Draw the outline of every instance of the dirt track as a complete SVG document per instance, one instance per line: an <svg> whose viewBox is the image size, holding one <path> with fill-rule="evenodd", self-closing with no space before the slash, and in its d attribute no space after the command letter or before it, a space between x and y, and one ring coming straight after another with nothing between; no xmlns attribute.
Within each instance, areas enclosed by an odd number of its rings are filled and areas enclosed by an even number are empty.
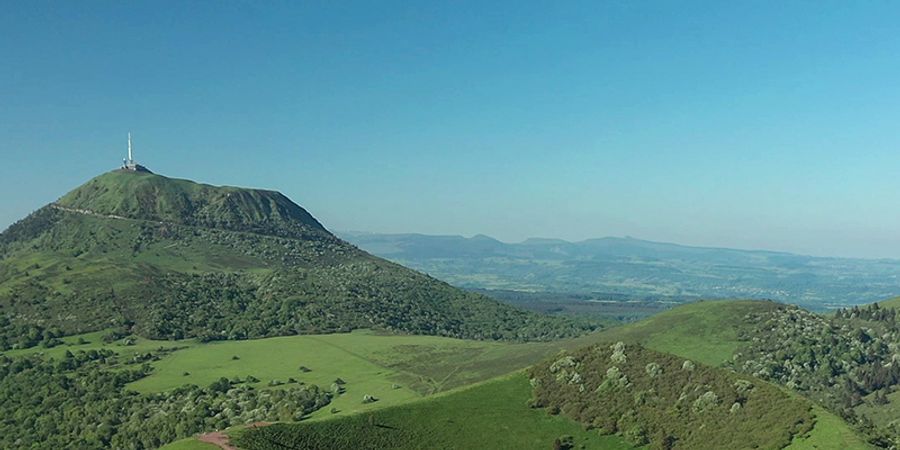
<svg viewBox="0 0 900 450"><path fill-rule="evenodd" d="M238 450L237 447L231 445L229 438L224 431L218 431L198 435L197 439L202 442L213 444L224 450ZM247 428L253 428L266 426L271 423L266 422L256 422L247 426Z"/></svg>
<svg viewBox="0 0 900 450"><path fill-rule="evenodd" d="M222 431L218 431L199 435L197 438L199 441L212 444L217 446L224 450L237 450L237 448L230 445L228 436Z"/></svg>

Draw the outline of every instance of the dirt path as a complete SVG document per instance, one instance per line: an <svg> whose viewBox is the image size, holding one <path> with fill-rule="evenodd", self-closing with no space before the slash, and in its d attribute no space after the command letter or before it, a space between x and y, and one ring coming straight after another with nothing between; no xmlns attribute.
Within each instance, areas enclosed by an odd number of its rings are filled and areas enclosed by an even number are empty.
<svg viewBox="0 0 900 450"><path fill-rule="evenodd" d="M218 431L199 435L197 438L199 441L215 445L219 447L224 450L237 450L237 448L231 445L228 436L222 431Z"/></svg>
<svg viewBox="0 0 900 450"><path fill-rule="evenodd" d="M224 450L238 450L238 448L230 444L230 439L224 431L217 431L199 435L197 438L199 441L215 445ZM255 428L270 425L270 422L257 422L247 425L247 428Z"/></svg>

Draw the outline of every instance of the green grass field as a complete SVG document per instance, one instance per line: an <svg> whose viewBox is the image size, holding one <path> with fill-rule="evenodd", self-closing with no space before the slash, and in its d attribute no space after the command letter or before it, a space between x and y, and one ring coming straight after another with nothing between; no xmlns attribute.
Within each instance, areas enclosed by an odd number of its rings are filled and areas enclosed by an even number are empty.
<svg viewBox="0 0 900 450"><path fill-rule="evenodd" d="M872 448L850 428L845 422L835 415L818 406L814 405L813 412L816 418L816 423L813 429L808 435L796 438L786 450L814 450L819 449L862 450Z"/></svg>
<svg viewBox="0 0 900 450"><path fill-rule="evenodd" d="M216 445L198 441L197 439L189 438L170 443L160 448L167 450L218 450L221 448Z"/></svg>
<svg viewBox="0 0 900 450"><path fill-rule="evenodd" d="M266 428L259 431L239 430L233 433L241 447L250 450L266 450L270 448L319 448L342 449L376 448L417 449L552 449L554 440L565 435L574 437L575 448L600 449L627 449L634 448L617 436L602 436L595 432L585 431L581 425L562 417L549 415L545 410L529 408L526 403L531 396L531 387L525 375L517 373L461 390L400 406L378 410L370 414L357 415L338 419L304 422L295 427L279 427L300 440L282 443L288 447L267 443L259 435L251 439L253 433L267 433ZM250 442L262 442L261 446ZM277 425L271 432L279 430Z"/></svg>
<svg viewBox="0 0 900 450"><path fill-rule="evenodd" d="M878 405L874 403L874 393L865 397L865 401L853 409L859 414L864 414L872 419L875 424L879 426L887 426L893 423L894 424L900 423L900 391L895 391L890 393L886 396L890 403L882 405Z"/></svg>
<svg viewBox="0 0 900 450"><path fill-rule="evenodd" d="M598 334L599 338L616 341L634 342L655 350L680 356L714 366L720 366L732 356L740 343L737 337L737 328L741 326L741 320L747 313L763 311L777 307L776 303L760 301L703 301L686 304L658 314L637 323L608 329Z"/></svg>
<svg viewBox="0 0 900 450"><path fill-rule="evenodd" d="M37 353L60 359L65 352L106 348L125 355L152 351L162 347L180 349L153 363L154 373L129 385L130 389L145 393L169 390L185 384L208 385L222 377L230 378L253 376L261 380L254 386L266 389L272 380L286 382L290 379L327 388L339 377L346 382L346 393L335 398L330 407L313 414L315 418L332 416L331 407L339 410L338 415L361 412L407 402L417 398L490 379L528 366L564 348L580 345L586 338L549 343L514 344L490 341L475 341L429 336L387 335L361 330L353 333L280 337L254 340L210 342L202 345L195 340L159 341L138 338L133 346L124 346L118 343L104 344L101 339L103 331L64 338L64 344L50 349L34 348L6 352L9 356ZM379 398L379 402L363 404L362 400L366 394ZM301 372L300 365L309 368L310 372ZM79 338L89 342L78 346Z"/></svg>

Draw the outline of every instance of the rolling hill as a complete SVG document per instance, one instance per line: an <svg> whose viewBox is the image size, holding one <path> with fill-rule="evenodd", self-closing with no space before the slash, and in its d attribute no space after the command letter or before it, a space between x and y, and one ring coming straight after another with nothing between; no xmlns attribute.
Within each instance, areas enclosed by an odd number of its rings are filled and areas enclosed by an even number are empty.
<svg viewBox="0 0 900 450"><path fill-rule="evenodd" d="M60 336L113 328L112 338L129 334L161 339L195 337L205 340L240 339L269 336L347 331L359 328L376 328L409 333L485 339L540 340L580 334L590 327L515 309L478 294L464 292L440 281L366 253L332 235L313 216L279 192L205 185L144 172L118 170L96 177L0 233L0 349L52 343Z"/></svg>
<svg viewBox="0 0 900 450"><path fill-rule="evenodd" d="M543 353L535 352L519 367L531 366L532 389L510 390L512 381L496 381L416 402L396 404L368 415L340 416L298 423L285 423L271 428L237 429L230 432L244 450L263 450L271 448L352 448L352 442L387 443L396 448L470 448L478 438L490 442L498 436L479 429L485 423L501 424L504 436L512 436L513 448L549 448L555 439L562 441L561 448L606 448L589 440L598 437L617 437L630 446L650 444L650 448L774 448L805 449L866 449L872 447L849 424L798 389L771 377L766 381L733 365L733 358L760 336L758 317L767 316L790 318L799 308L767 301L709 301L680 306L637 323L611 328L593 334L554 343L565 351L538 362ZM548 419L564 417L579 421L590 433L567 431L565 436L522 421L535 413ZM503 409L481 409L472 403L503 397ZM424 417L447 424L437 433L429 422L416 419ZM326 438L335 433L347 439L330 441ZM600 388L621 379L625 375L624 384ZM524 408L526 401L539 409ZM612 359L618 347L620 355ZM624 445L607 442L602 445Z"/></svg>

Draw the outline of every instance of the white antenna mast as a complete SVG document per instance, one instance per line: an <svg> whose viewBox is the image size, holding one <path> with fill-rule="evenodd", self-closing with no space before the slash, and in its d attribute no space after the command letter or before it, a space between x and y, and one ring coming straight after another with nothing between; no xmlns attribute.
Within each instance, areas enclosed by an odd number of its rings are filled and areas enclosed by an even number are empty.
<svg viewBox="0 0 900 450"><path fill-rule="evenodd" d="M131 134L132 133L128 132L128 163L129 165L133 165L134 163L132 151L132 141Z"/></svg>

